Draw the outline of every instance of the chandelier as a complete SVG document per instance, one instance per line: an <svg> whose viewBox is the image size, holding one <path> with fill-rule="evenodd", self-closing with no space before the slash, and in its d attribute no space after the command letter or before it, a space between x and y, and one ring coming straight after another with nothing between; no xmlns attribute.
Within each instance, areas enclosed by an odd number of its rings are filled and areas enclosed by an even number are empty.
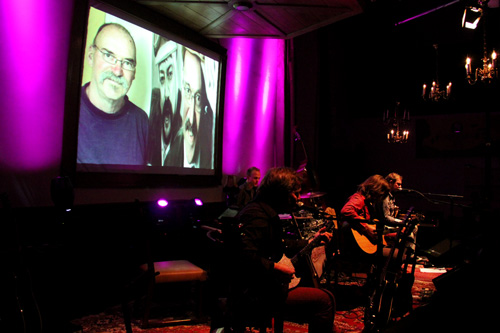
<svg viewBox="0 0 500 333"><path fill-rule="evenodd" d="M438 51L438 45L434 43L434 47L436 55L436 63L435 67L436 71L435 78L437 79L431 83L433 84L429 87L424 82L423 86L422 97L425 101L438 102L444 101L449 99L451 92L451 88L452 84L450 81L444 89L440 86L438 76L438 66L439 62Z"/></svg>
<svg viewBox="0 0 500 333"><path fill-rule="evenodd" d="M486 41L486 36L485 11L487 7L488 0L485 1L479 1L480 7L467 7L464 12L464 15L462 19L462 26L471 29L475 29L480 19L484 16L483 23L483 49L482 68L477 68L472 71L472 61L471 57L467 56L465 65L467 81L472 85L480 81L485 83L489 83L498 78L497 58L497 54L493 48L490 56L488 53L488 49ZM469 18L473 15L473 19Z"/></svg>
<svg viewBox="0 0 500 333"><path fill-rule="evenodd" d="M409 111L403 110L403 115L401 118L401 107L400 102L397 102L393 113L391 115L388 109L383 116L383 120L387 128L387 139L389 143L406 143L408 139L409 135L409 129L410 115Z"/></svg>

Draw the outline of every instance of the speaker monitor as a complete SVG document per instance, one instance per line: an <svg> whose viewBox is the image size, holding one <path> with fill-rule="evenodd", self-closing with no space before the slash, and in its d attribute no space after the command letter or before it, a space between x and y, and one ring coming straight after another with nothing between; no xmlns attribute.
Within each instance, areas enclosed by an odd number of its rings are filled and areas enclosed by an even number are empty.
<svg viewBox="0 0 500 333"><path fill-rule="evenodd" d="M429 260L442 263L448 260L452 260L459 254L459 250L461 247L461 242L458 240L444 239L427 250L423 252L428 256Z"/></svg>

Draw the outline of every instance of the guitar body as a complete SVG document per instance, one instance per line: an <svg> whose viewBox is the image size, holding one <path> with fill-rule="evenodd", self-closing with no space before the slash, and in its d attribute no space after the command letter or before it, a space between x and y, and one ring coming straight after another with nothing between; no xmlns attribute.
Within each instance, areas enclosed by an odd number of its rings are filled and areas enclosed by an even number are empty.
<svg viewBox="0 0 500 333"><path fill-rule="evenodd" d="M288 285L288 289L290 289L294 288L299 284L301 279L300 278L295 276L295 273L291 278L291 280ZM284 255L283 256L278 263L286 266L292 268L294 268L294 266L292 262L289 258Z"/></svg>
<svg viewBox="0 0 500 333"><path fill-rule="evenodd" d="M375 241L373 241L368 237L353 229L351 229L353 235L355 239L357 244L362 251L368 254L372 254L376 253L377 249L377 245ZM375 225L368 225L368 228L375 229ZM383 246L388 246L384 238L383 242Z"/></svg>
<svg viewBox="0 0 500 333"><path fill-rule="evenodd" d="M319 279L316 268L316 264L321 265L323 264L317 263L318 260L313 260L311 257L311 252L315 252L313 258L317 259L315 255L321 252L317 248L321 240L321 236L317 236L311 241L298 253L291 259L283 255L278 263L282 264L295 269L296 266L300 258L304 258L307 262L312 275L314 285L318 286L320 282L314 281ZM289 282L288 287L290 289L294 288L300 283L301 279L294 274ZM333 221L328 221L325 226L325 232L330 230L334 225Z"/></svg>
<svg viewBox="0 0 500 333"><path fill-rule="evenodd" d="M411 291L412 287L414 283L414 273L404 273L403 276L398 279L397 288L394 294L394 303L392 307L392 317L395 318L403 317L403 316L412 311L413 303L413 299Z"/></svg>
<svg viewBox="0 0 500 333"><path fill-rule="evenodd" d="M413 208L411 206L404 220L405 225L404 232L400 230L398 231L395 243L392 245L390 254L386 258L385 264L381 270L378 284L369 300L369 303L365 311L365 315L364 320L365 328L364 332L378 332L389 323L390 320L401 316L411 309L412 304L411 291L414 275L406 272L407 271L409 256L406 257L403 271L403 255L406 245L406 239L413 230L415 225L412 223L406 224ZM394 255L397 249L397 256Z"/></svg>
<svg viewBox="0 0 500 333"><path fill-rule="evenodd" d="M365 327L364 332L376 331L380 328L386 326L390 321L393 309L394 299L398 285L393 282L383 281L379 287L374 292L370 299L369 307L365 313L364 323Z"/></svg>

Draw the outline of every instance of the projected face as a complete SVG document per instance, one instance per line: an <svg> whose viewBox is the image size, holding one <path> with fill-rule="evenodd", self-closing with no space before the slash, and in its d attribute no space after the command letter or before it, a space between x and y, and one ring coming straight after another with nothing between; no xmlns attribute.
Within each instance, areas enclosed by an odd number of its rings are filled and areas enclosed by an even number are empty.
<svg viewBox="0 0 500 333"><path fill-rule="evenodd" d="M159 64L159 78L160 82L161 102L162 107L165 101L171 97L175 90L174 87L174 74L175 66L174 68L175 61L175 57L173 53L169 57Z"/></svg>
<svg viewBox="0 0 500 333"><path fill-rule="evenodd" d="M170 112L171 108L163 107L166 111L163 117L162 137L165 144L167 144L170 142L171 134L171 129L172 113Z"/></svg>
<svg viewBox="0 0 500 333"><path fill-rule="evenodd" d="M94 45L90 46L88 58L89 63L92 67L92 76L89 88L89 98L93 104L105 112L114 111L112 106L117 106L121 107L124 97L127 93L135 77L136 52L134 42L128 32L114 25L108 25L102 29L96 37Z"/></svg>
<svg viewBox="0 0 500 333"><path fill-rule="evenodd" d="M184 139L184 153L186 158L189 163L193 163L197 141L197 135L199 128L201 105L201 91L202 85L201 62L199 57L186 50L184 58L183 74L184 80L182 92L183 117L184 123L183 133Z"/></svg>

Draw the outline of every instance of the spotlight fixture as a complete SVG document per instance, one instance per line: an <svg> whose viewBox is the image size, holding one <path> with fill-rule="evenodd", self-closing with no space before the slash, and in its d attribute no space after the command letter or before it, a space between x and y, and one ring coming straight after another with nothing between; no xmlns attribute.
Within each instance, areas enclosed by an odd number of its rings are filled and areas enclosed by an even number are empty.
<svg viewBox="0 0 500 333"><path fill-rule="evenodd" d="M203 202L202 200L198 198L194 198L193 201L196 206L203 206Z"/></svg>
<svg viewBox="0 0 500 333"><path fill-rule="evenodd" d="M476 29L482 15L482 10L481 8L473 7L466 7L462 18L462 27L469 29Z"/></svg>
<svg viewBox="0 0 500 333"><path fill-rule="evenodd" d="M234 1L233 3L232 1L232 6L235 10L242 11L247 11L251 9L252 9L253 5L252 2L248 1Z"/></svg>
<svg viewBox="0 0 500 333"><path fill-rule="evenodd" d="M401 110L401 106L400 102L397 102L394 111L393 115L390 115L389 110L386 111L383 116L383 120L387 127L387 137L388 143L407 143L409 135L409 128L410 114L408 110L403 110L403 117L400 116Z"/></svg>

